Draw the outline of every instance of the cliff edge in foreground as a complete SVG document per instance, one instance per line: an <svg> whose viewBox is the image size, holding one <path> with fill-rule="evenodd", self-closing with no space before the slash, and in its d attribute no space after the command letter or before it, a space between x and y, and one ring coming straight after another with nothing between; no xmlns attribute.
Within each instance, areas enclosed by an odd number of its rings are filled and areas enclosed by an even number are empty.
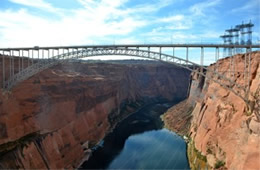
<svg viewBox="0 0 260 170"><path fill-rule="evenodd" d="M260 52L252 52L250 78L250 97L249 95L250 104L248 105L238 96L216 83L197 74L193 74L189 98L184 102L172 108L164 115L164 119L168 127L173 130L178 131L189 136L190 140L188 148L188 153L191 169L206 168L204 167L219 169L234 169L238 170L253 169L260 170L260 118L259 120L260 111ZM220 72L227 77L242 85L245 85L244 68L244 61L245 55L234 55L235 70L237 70L233 76L229 71L231 58L219 59L218 64L211 65L208 69L216 69L217 65Z"/></svg>

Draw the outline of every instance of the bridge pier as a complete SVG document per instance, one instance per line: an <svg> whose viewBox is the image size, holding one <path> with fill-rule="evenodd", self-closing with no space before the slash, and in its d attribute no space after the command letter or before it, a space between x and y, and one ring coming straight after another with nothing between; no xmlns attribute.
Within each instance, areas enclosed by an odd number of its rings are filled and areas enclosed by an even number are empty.
<svg viewBox="0 0 260 170"><path fill-rule="evenodd" d="M44 56L44 50L42 50L42 60L45 61Z"/></svg>
<svg viewBox="0 0 260 170"><path fill-rule="evenodd" d="M249 56L248 61L248 93L250 91L250 87L251 75L251 48L249 48L249 54L248 58Z"/></svg>
<svg viewBox="0 0 260 170"><path fill-rule="evenodd" d="M150 47L148 47L148 56L150 59Z"/></svg>
<svg viewBox="0 0 260 170"><path fill-rule="evenodd" d="M14 75L14 52L15 51L11 50L10 53L12 60L12 71L11 69L12 79Z"/></svg>
<svg viewBox="0 0 260 170"><path fill-rule="evenodd" d="M215 70L218 71L218 64L220 63L216 62L219 60L219 47L216 47L215 55L215 59L216 65L214 66L216 66Z"/></svg>
<svg viewBox="0 0 260 170"><path fill-rule="evenodd" d="M37 51L37 55L38 61L36 62L39 63L40 55L39 49L35 51ZM38 63L38 68L39 70L40 65Z"/></svg>
<svg viewBox="0 0 260 170"><path fill-rule="evenodd" d="M203 72L204 58L204 49L205 48L201 47L201 55L200 62L201 68L201 72Z"/></svg>
<svg viewBox="0 0 260 170"><path fill-rule="evenodd" d="M246 95L245 93L245 97L248 101L250 89L251 73L251 53L252 51L251 46L250 48L246 48L245 58L244 67L244 74L245 88L246 92L245 90Z"/></svg>
<svg viewBox="0 0 260 170"><path fill-rule="evenodd" d="M27 63L27 67L29 67L30 59L30 50L26 51L28 52L28 58Z"/></svg>
<svg viewBox="0 0 260 170"><path fill-rule="evenodd" d="M6 56L8 57L9 61L9 76L11 79L11 75L12 65L12 61L10 55L9 56L8 51L5 52L7 53Z"/></svg>
<svg viewBox="0 0 260 170"><path fill-rule="evenodd" d="M31 50L31 59L32 57L31 65L33 65L34 61L34 50L35 49Z"/></svg>
<svg viewBox="0 0 260 170"><path fill-rule="evenodd" d="M3 75L2 79L3 77L3 90L5 87L5 55L3 50L2 53L2 63L3 73L2 77Z"/></svg>
<svg viewBox="0 0 260 170"><path fill-rule="evenodd" d="M160 46L159 49L160 56L159 57L161 61L161 54L162 48Z"/></svg>
<svg viewBox="0 0 260 170"><path fill-rule="evenodd" d="M22 59L20 60L22 60L21 63L21 70L25 69L24 68L24 50L21 50Z"/></svg>
<svg viewBox="0 0 260 170"><path fill-rule="evenodd" d="M51 58L50 56L50 61L51 59L54 60L54 49L51 49L52 53Z"/></svg>
<svg viewBox="0 0 260 170"><path fill-rule="evenodd" d="M18 65L19 69L18 67L18 74L21 70L21 63L20 58L21 54L19 49L18 51Z"/></svg>
<svg viewBox="0 0 260 170"><path fill-rule="evenodd" d="M233 65L233 56L231 55L229 55L230 59L229 71L229 75L232 80L233 75L232 71ZM229 50L232 51L232 49Z"/></svg>
<svg viewBox="0 0 260 170"><path fill-rule="evenodd" d="M189 54L189 49L190 48L186 47L186 65L188 65L188 61L189 57L188 54L189 56L188 52Z"/></svg>
<svg viewBox="0 0 260 170"><path fill-rule="evenodd" d="M62 57L64 61L65 49L63 47L62 52L63 56L62 54Z"/></svg>

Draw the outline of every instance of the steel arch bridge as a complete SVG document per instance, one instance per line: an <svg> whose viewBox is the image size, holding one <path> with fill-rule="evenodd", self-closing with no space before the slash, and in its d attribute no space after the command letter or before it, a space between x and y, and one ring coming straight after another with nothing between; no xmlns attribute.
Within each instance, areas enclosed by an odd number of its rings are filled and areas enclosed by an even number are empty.
<svg viewBox="0 0 260 170"><path fill-rule="evenodd" d="M247 93L248 91L247 86L242 86L231 79L226 77L215 69L209 69L203 65L204 57L204 48L216 48L216 57L215 55L216 62L219 58L219 48L229 48L234 49L241 48L245 48L248 55L245 63L250 70L250 53L252 48L260 48L260 45L227 45L219 44L221 45L205 44L179 44L161 45L155 44L157 45L118 45L96 46L78 46L56 47L40 47L36 46L31 48L10 48L0 49L0 53L2 50L3 78L3 89L10 90L18 83L27 79L45 69L54 65L74 59L79 59L88 57L110 55L120 55L132 56L157 60L173 64L187 69L191 71L194 71L203 76L219 84L223 87L229 90L247 102ZM188 51L189 48L201 48L200 64L193 62L189 60ZM179 48L186 48L186 59L174 56L174 47ZM5 56L9 56L10 64L10 75L8 79L5 78L6 75L5 70ZM15 73L14 64L14 53L18 51L19 65L19 69ZM173 55L165 54L160 50L164 47L173 47ZM159 48L159 52L155 52L150 50L151 47L155 47ZM24 59L27 59L27 67L23 68L25 64ZM147 50L139 49L139 47L147 47ZM38 52L35 58L33 51ZM47 58L43 56L47 51ZM27 51L27 57L25 54Z"/></svg>

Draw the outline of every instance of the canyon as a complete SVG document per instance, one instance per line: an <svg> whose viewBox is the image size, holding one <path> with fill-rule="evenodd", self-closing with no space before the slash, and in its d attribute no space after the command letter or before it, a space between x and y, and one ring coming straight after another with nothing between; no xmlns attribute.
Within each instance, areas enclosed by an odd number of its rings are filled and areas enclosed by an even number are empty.
<svg viewBox="0 0 260 170"><path fill-rule="evenodd" d="M196 73L192 73L192 83L190 88L189 97L185 100L167 111L163 118L168 128L179 133L179 134L188 136L188 153L191 169L241 169L249 169L260 170L260 121L259 117L260 113L260 52L252 52L251 55L250 83L249 88L249 102L247 103L235 94L224 88L210 79L203 77ZM207 68L212 69L217 69L226 76L230 78L241 85L246 85L246 81L244 73L245 66L244 65L245 54L238 54L232 57L236 67L234 75L229 72L231 58L224 58ZM207 77L213 77L216 79L219 77L214 77L211 73L207 73ZM230 87L236 90L235 87Z"/></svg>
<svg viewBox="0 0 260 170"><path fill-rule="evenodd" d="M77 168L83 161L88 159L91 152L90 148L94 146L110 132L116 124L143 106L158 101L182 101L168 110L162 117L167 128L173 130L188 139L188 149L187 153L191 169L260 169L260 63L260 52L251 52L250 83L248 87L249 91L248 103L213 80L223 81L211 72L207 72L206 78L195 72L191 72L179 67L169 64L149 61L127 62L88 63L84 62L70 62L57 65L45 70L15 86L11 91L1 91L0 96L0 168L66 168ZM216 64L210 65L208 69L217 69L222 74L243 86L248 82L244 73L245 68L244 64L245 54L238 54L230 58L220 59ZM229 70L231 59L235 64L235 73L231 74ZM245 93L234 86L229 87L241 94Z"/></svg>
<svg viewBox="0 0 260 170"><path fill-rule="evenodd" d="M47 69L20 83L10 91L1 91L0 100L0 167L14 169L21 168L26 169L67 168L77 168L81 162L89 158L91 148L107 135L118 122L139 108L149 103L165 100L170 101L178 101L186 98L189 82L190 72L184 69L168 64L164 64L157 62L147 62L143 61L138 64L98 63L73 62L60 64Z"/></svg>

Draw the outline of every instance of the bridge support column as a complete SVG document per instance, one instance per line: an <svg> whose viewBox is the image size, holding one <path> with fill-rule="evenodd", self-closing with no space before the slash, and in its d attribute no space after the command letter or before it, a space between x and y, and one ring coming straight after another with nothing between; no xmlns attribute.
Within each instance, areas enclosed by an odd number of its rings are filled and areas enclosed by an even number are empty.
<svg viewBox="0 0 260 170"><path fill-rule="evenodd" d="M50 59L54 60L54 55L55 49L52 49L52 55Z"/></svg>
<svg viewBox="0 0 260 170"><path fill-rule="evenodd" d="M236 68L236 61L234 56L232 56L232 74L233 78L235 78ZM235 56L235 48L231 48L233 49L233 53Z"/></svg>
<svg viewBox="0 0 260 170"><path fill-rule="evenodd" d="M21 70L25 69L24 68L24 51L22 49L21 54L22 56L21 61L22 59L21 64Z"/></svg>
<svg viewBox="0 0 260 170"><path fill-rule="evenodd" d="M204 58L204 49L205 48L201 47L201 55L200 62L201 68L201 72L203 72Z"/></svg>
<svg viewBox="0 0 260 170"><path fill-rule="evenodd" d="M245 56L244 71L244 75L245 87L246 91L245 98L248 99L249 95L250 88L251 72L251 48L247 48L246 51Z"/></svg>
<svg viewBox="0 0 260 170"><path fill-rule="evenodd" d="M229 70L230 74L229 73L231 80L233 76L234 79L234 58L232 54L233 50L233 48L228 49L230 50L230 57L229 55L230 59L230 66Z"/></svg>
<svg viewBox="0 0 260 170"><path fill-rule="evenodd" d="M34 58L34 50L31 50L32 54L31 52L32 62L31 64L33 65L34 61L33 62Z"/></svg>
<svg viewBox="0 0 260 170"><path fill-rule="evenodd" d="M37 53L38 59L37 63L38 65L38 70L40 67L39 61L40 59L40 52L38 48Z"/></svg>
<svg viewBox="0 0 260 170"><path fill-rule="evenodd" d="M150 47L148 47L148 56L150 59Z"/></svg>
<svg viewBox="0 0 260 170"><path fill-rule="evenodd" d="M14 75L14 51L11 50L11 54L12 62L12 79Z"/></svg>
<svg viewBox="0 0 260 170"><path fill-rule="evenodd" d="M12 60L10 55L10 51L6 51L7 54L6 55L7 58L9 58L9 80L11 80L12 76ZM9 86L9 82L8 80L8 84ZM8 68L7 67L7 69L8 69ZM8 74L8 73L7 72L7 74Z"/></svg>
<svg viewBox="0 0 260 170"><path fill-rule="evenodd" d="M249 56L248 61L248 83L247 81L248 87L247 85L248 89L247 90L249 94L250 88L251 74L251 48L249 48L249 53L248 58Z"/></svg>
<svg viewBox="0 0 260 170"><path fill-rule="evenodd" d="M44 54L45 50L43 48L42 53L42 60L45 64Z"/></svg>
<svg viewBox="0 0 260 170"><path fill-rule="evenodd" d="M22 71L21 70L21 60L20 62L21 55L20 57L21 53L19 49L18 51L18 68L19 66L18 72Z"/></svg>
<svg viewBox="0 0 260 170"><path fill-rule="evenodd" d="M218 64L219 56L219 47L217 47L215 53L215 58L216 66L215 64L216 69L215 67L216 73L218 71L218 67L219 63Z"/></svg>
<svg viewBox="0 0 260 170"><path fill-rule="evenodd" d="M246 89L247 87L247 63L248 53L248 49L246 49L245 57L244 66L244 85Z"/></svg>
<svg viewBox="0 0 260 170"><path fill-rule="evenodd" d="M50 54L50 50L48 48L47 53L47 62L49 63Z"/></svg>
<svg viewBox="0 0 260 170"><path fill-rule="evenodd" d="M160 55L159 53L160 57L160 61L161 59L161 53L162 49L163 48L159 47L159 51Z"/></svg>
<svg viewBox="0 0 260 170"><path fill-rule="evenodd" d="M57 53L58 59L59 57L59 50L58 48Z"/></svg>
<svg viewBox="0 0 260 170"><path fill-rule="evenodd" d="M12 60L10 55L10 51L8 51L9 53L9 55L7 55L9 58L9 66L10 64L9 72L9 76L11 80L12 76Z"/></svg>
<svg viewBox="0 0 260 170"><path fill-rule="evenodd" d="M28 56L27 65L29 68L30 61L29 63L30 57L30 50L27 50Z"/></svg>
<svg viewBox="0 0 260 170"><path fill-rule="evenodd" d="M173 57L175 56L175 48L173 46ZM173 59L172 57L172 59L174 63L174 58Z"/></svg>
<svg viewBox="0 0 260 170"><path fill-rule="evenodd" d="M34 63L34 50L31 50L31 65L35 64Z"/></svg>
<svg viewBox="0 0 260 170"><path fill-rule="evenodd" d="M3 50L2 55L2 65L3 73L2 71L3 75L2 77L3 79L3 90L5 87L5 55Z"/></svg>
<svg viewBox="0 0 260 170"><path fill-rule="evenodd" d="M62 52L63 56L62 54L62 57L64 61L64 57L65 51L63 47Z"/></svg>
<svg viewBox="0 0 260 170"><path fill-rule="evenodd" d="M189 54L189 49L190 48L186 47L186 66L188 66Z"/></svg>

